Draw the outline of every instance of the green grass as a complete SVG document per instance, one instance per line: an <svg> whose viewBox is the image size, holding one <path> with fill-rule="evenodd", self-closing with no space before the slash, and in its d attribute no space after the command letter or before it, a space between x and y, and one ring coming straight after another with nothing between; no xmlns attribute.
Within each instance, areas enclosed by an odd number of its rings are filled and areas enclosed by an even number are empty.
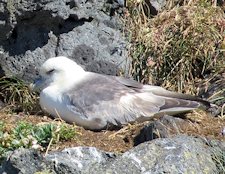
<svg viewBox="0 0 225 174"><path fill-rule="evenodd" d="M44 150L46 149L50 142L54 144L60 141L65 141L75 139L77 134L76 128L74 125L70 125L65 123L55 124L57 123L48 123L40 125L35 125L31 123L25 122L24 121L18 122L16 126L10 129L8 127L10 126L5 123L1 121L0 124L0 157L4 157L4 155L6 152L14 150L21 147L28 148L32 148Z"/></svg>

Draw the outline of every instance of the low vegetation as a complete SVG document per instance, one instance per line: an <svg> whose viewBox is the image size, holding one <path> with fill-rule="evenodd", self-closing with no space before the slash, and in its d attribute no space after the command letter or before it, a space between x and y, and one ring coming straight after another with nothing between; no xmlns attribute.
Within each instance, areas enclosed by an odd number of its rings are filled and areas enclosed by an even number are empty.
<svg viewBox="0 0 225 174"><path fill-rule="evenodd" d="M170 89L182 92L197 94L196 85L200 80L220 74L225 70L224 56L225 36L225 16L223 10L210 1L202 0L189 1L188 3L179 4L175 2L171 3L165 7L168 10L164 10L155 16L150 16L151 12L146 3L147 1L142 0L131 3L127 3L130 7L129 15L127 15L127 24L129 29L130 37L132 44L131 55L133 59L133 63L132 72L134 77L141 82L161 85Z"/></svg>
<svg viewBox="0 0 225 174"><path fill-rule="evenodd" d="M43 150L47 150L48 147L52 144L54 144L61 141L67 141L73 139L75 139L77 134L76 128L75 126L60 122L48 123L35 125L31 123L23 121L18 122L16 125L11 125L2 121L0 123L0 158L4 157L4 154L9 151L22 147L27 148L33 148Z"/></svg>
<svg viewBox="0 0 225 174"><path fill-rule="evenodd" d="M7 104L8 110L8 111L13 112L23 112L27 113L36 112L39 110L40 110L38 103L37 104L38 100L37 94L31 92L29 89L28 85L26 84L21 80L15 77L4 77L0 78L0 100Z"/></svg>
<svg viewBox="0 0 225 174"><path fill-rule="evenodd" d="M213 160L214 160L219 172L219 173L224 174L225 172L225 151L222 150L218 148L219 146L218 147L218 142L216 141L211 141L211 143L209 143L209 146L213 147L212 148L213 156L212 154Z"/></svg>

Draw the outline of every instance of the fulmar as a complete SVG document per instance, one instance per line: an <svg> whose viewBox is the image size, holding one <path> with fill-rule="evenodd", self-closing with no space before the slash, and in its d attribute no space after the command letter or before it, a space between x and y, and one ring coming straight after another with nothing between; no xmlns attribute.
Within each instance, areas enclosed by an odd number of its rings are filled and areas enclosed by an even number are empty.
<svg viewBox="0 0 225 174"><path fill-rule="evenodd" d="M85 71L82 67L72 60L66 57L61 56L47 59L40 68L40 76L35 82L30 85L31 89L35 91L40 91L40 105L42 109L54 117L59 117L69 123L74 123L87 129L94 130L101 130L111 126L119 127L126 124L134 122L141 122L146 121L158 116L166 114L171 115L188 112L197 108L207 109L210 105L209 102L194 96L169 91L159 86L144 85L134 80L128 79L122 77L106 75Z"/></svg>

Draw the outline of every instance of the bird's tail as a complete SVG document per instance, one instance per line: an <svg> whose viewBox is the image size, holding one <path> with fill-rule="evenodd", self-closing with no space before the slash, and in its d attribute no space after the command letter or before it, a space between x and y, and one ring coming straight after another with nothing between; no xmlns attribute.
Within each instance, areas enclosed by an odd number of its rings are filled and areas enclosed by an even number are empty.
<svg viewBox="0 0 225 174"><path fill-rule="evenodd" d="M207 101L201 98L194 96L186 94L173 92L167 90L161 87L156 86L144 85L143 89L144 91L153 93L155 95L160 96L164 98L168 98L168 105L170 100L169 99L176 99L179 103L180 106L184 105L186 108L188 104L187 102L189 102L190 105L189 105L191 108L191 104L195 104L192 106L195 107L194 105L197 103L198 103L198 107L197 105L196 108L204 109L205 110L209 108L210 108L211 105L210 102Z"/></svg>

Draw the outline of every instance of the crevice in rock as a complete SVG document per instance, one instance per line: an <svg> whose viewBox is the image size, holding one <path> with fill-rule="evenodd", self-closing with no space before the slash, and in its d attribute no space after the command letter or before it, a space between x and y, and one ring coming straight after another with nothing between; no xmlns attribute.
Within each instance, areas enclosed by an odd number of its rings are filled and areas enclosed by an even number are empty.
<svg viewBox="0 0 225 174"><path fill-rule="evenodd" d="M11 40L9 41L15 41L17 39L18 35L17 31L17 27L15 27L12 32L11 35Z"/></svg>
<svg viewBox="0 0 225 174"><path fill-rule="evenodd" d="M5 74L5 73L1 66L0 67L0 78L4 76Z"/></svg>
<svg viewBox="0 0 225 174"><path fill-rule="evenodd" d="M53 31L54 34L59 35L65 33L67 33L71 31L75 28L79 26L81 26L86 22L90 22L94 19L90 17L91 18L86 19L84 18L78 19L77 15L70 15L69 18L62 22L58 24L58 32L57 30Z"/></svg>
<svg viewBox="0 0 225 174"><path fill-rule="evenodd" d="M55 56L59 56L59 51L58 50L60 42L60 38L61 37L57 36L57 42L55 50Z"/></svg>
<svg viewBox="0 0 225 174"><path fill-rule="evenodd" d="M69 1L71 2L66 2L66 5L69 5L70 9L75 8L73 7L77 7L77 6L75 2L76 1Z"/></svg>

